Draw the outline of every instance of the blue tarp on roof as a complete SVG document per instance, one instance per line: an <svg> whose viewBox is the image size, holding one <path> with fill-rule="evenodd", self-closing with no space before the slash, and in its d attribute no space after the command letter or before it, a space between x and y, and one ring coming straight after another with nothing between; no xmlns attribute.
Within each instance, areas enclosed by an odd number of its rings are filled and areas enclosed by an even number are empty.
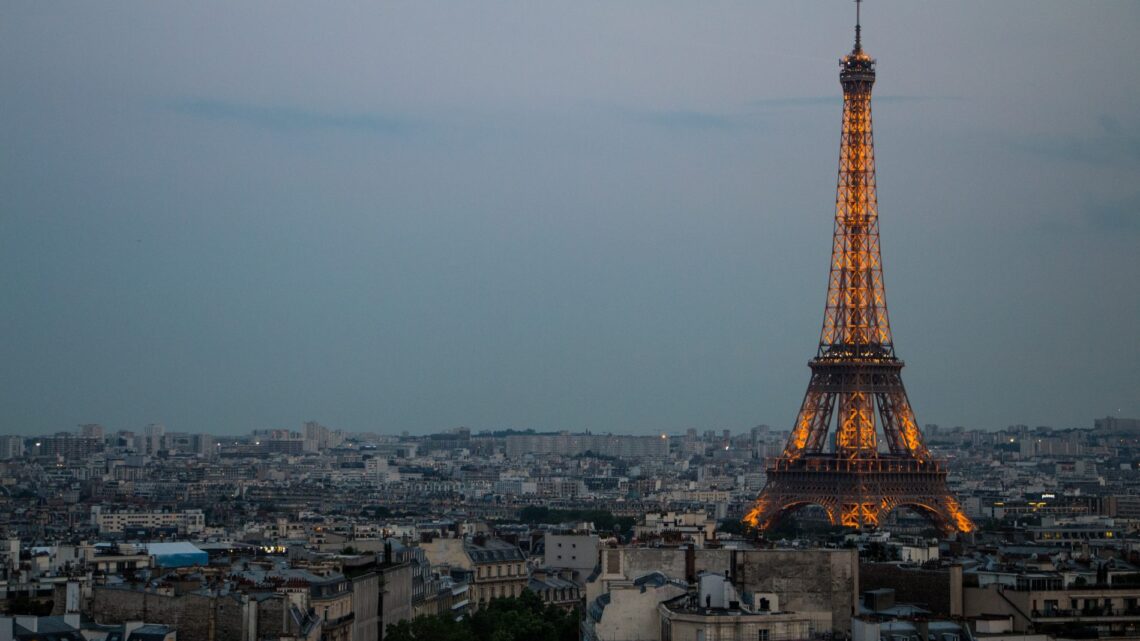
<svg viewBox="0 0 1140 641"><path fill-rule="evenodd" d="M145 545L148 554L153 557L158 567L167 568L189 567L197 565L204 566L208 564L208 554L189 542L172 542L170 543L149 543Z"/></svg>

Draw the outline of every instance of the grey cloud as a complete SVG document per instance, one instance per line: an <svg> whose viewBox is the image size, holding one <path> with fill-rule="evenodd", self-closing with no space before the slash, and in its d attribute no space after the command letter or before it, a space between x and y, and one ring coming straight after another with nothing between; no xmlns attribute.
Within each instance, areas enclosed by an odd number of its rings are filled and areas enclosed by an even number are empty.
<svg viewBox="0 0 1140 641"><path fill-rule="evenodd" d="M670 129L707 130L728 130L741 128L751 125L745 116L720 114L690 110L671 110L663 111L623 112L626 117L637 122Z"/></svg>
<svg viewBox="0 0 1140 641"><path fill-rule="evenodd" d="M211 121L227 121L280 132L323 130L347 130L389 134L405 133L420 127L421 123L399 117L370 113L341 113L315 110L279 105L261 105L210 99L183 99L166 104L164 108L182 115Z"/></svg>
<svg viewBox="0 0 1140 641"><path fill-rule="evenodd" d="M1085 220L1089 227L1095 230L1104 232L1133 234L1140 233L1140 193L1135 193L1130 198L1108 201L1100 201L1090 204L1085 211Z"/></svg>
<svg viewBox="0 0 1140 641"><path fill-rule="evenodd" d="M1063 135L1059 136L1039 135L1012 140L1010 143L1013 148L1026 153L1063 160L1100 166L1123 162L1131 163L1140 161L1140 135L1126 130L1117 119L1103 114L1096 119L1102 130L1101 135L1089 136Z"/></svg>

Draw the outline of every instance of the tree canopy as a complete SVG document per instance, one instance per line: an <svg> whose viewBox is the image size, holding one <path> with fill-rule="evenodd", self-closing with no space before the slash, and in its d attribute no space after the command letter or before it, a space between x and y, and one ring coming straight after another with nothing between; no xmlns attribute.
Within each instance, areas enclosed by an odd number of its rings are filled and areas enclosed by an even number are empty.
<svg viewBox="0 0 1140 641"><path fill-rule="evenodd" d="M421 616L409 621L403 621L389 626L384 638L391 641L576 641L579 637L579 619L576 611L567 611L552 605L545 605L539 596L528 590L518 597L496 598L473 614L458 621L447 615Z"/></svg>
<svg viewBox="0 0 1140 641"><path fill-rule="evenodd" d="M607 510L593 509L555 509L539 506L528 506L519 511L519 520L527 524L550 523L562 523L570 521L587 522L592 522L599 531L612 531L616 529L621 532L627 532L637 521L632 517L619 517Z"/></svg>

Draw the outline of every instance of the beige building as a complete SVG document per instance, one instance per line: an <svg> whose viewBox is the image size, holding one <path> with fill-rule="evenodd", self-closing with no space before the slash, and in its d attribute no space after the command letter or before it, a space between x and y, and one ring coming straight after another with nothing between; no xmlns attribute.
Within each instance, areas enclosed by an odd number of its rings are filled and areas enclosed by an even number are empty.
<svg viewBox="0 0 1140 641"><path fill-rule="evenodd" d="M703 572L691 585L656 572L635 579L630 585L616 585L589 605L582 628L584 641L796 641L814 638L820 633L833 631L831 610L805 612L786 612L781 610L778 593L741 590L727 575Z"/></svg>
<svg viewBox="0 0 1140 641"><path fill-rule="evenodd" d="M745 640L768 641L800 641L814 638L816 621L800 613L760 613L749 611L718 610L706 609L686 602L687 595L659 606L661 621L660 641L732 641ZM825 623L830 626L830 616Z"/></svg>
<svg viewBox="0 0 1140 641"><path fill-rule="evenodd" d="M651 512L646 514L643 523L634 526L634 534L636 539L640 541L656 538L671 538L679 542L691 542L699 547L703 547L707 541L715 539L716 521L703 512L679 513L670 511L661 513Z"/></svg>
<svg viewBox="0 0 1140 641"><path fill-rule="evenodd" d="M584 641L635 641L660 639L661 619L658 607L661 603L686 594L687 583L672 579L659 572L653 572L632 580L613 584L609 591L588 603L582 626Z"/></svg>
<svg viewBox="0 0 1140 641"><path fill-rule="evenodd" d="M471 583L471 598L475 609L494 598L519 596L528 585L529 574L524 555L518 547L503 541L476 536L464 546L464 551L471 561L473 572L473 579Z"/></svg>
<svg viewBox="0 0 1140 641"><path fill-rule="evenodd" d="M985 587L965 587L964 592L965 615L969 617L984 615L1000 615L1012 617L1012 627L1015 632L1052 633L1074 628L1094 629L1100 637L1125 637L1140 638L1140 587L1076 586L1065 587L1059 575L1043 573L1036 575L1021 576L1015 586L992 584Z"/></svg>
<svg viewBox="0 0 1140 641"><path fill-rule="evenodd" d="M190 509L177 512L165 511L109 511L100 506L96 505L91 507L91 522L103 533L120 533L129 528L143 528L176 527L181 533L194 534L202 532L205 528L205 516L201 509Z"/></svg>
<svg viewBox="0 0 1140 641"><path fill-rule="evenodd" d="M564 569L561 573L549 573L544 570L535 570L530 576L527 587L532 592L539 596L546 604L556 606L568 610L575 609L581 605L581 587L569 577L573 572Z"/></svg>
<svg viewBox="0 0 1140 641"><path fill-rule="evenodd" d="M524 555L517 546L482 534L477 534L469 538L461 539L440 538L420 544L432 566L446 571L452 568L460 568L470 572L468 599L470 609L474 610L494 598L519 596L527 586L529 574Z"/></svg>
<svg viewBox="0 0 1140 641"><path fill-rule="evenodd" d="M658 605L661 618L661 641L733 641L751 639L759 641L788 641L812 639L817 632L830 631L832 627L832 615L830 611L800 612L781 612L779 594L774 592L754 592L742 591L724 574L706 573L699 576L696 590Z"/></svg>
<svg viewBox="0 0 1140 641"><path fill-rule="evenodd" d="M851 549L821 549L799 550L775 549L753 550L623 547L602 549L600 570L587 584L587 603L592 603L610 590L654 571L693 584L702 573L728 574L742 593L777 593L782 607L790 611L805 613L828 612L830 629L840 633L849 633L852 612L858 607L859 583L858 551Z"/></svg>

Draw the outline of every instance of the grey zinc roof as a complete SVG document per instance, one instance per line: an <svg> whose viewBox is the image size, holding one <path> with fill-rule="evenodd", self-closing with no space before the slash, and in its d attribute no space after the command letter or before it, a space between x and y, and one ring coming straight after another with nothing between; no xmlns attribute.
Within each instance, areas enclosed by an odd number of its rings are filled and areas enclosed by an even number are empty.
<svg viewBox="0 0 1140 641"><path fill-rule="evenodd" d="M474 563L489 563L507 561L524 561L525 557L518 547L504 542L488 542L488 544L481 546L473 544L465 544L464 549Z"/></svg>
<svg viewBox="0 0 1140 641"><path fill-rule="evenodd" d="M530 577L528 584L528 588L536 592L543 589L570 589L576 587L576 584L571 581L568 581L559 577L551 576L543 578Z"/></svg>
<svg viewBox="0 0 1140 641"><path fill-rule="evenodd" d="M598 597L588 605L587 612L588 616L595 622L600 622L603 615L605 607L610 603L611 597L610 593L606 592Z"/></svg>

